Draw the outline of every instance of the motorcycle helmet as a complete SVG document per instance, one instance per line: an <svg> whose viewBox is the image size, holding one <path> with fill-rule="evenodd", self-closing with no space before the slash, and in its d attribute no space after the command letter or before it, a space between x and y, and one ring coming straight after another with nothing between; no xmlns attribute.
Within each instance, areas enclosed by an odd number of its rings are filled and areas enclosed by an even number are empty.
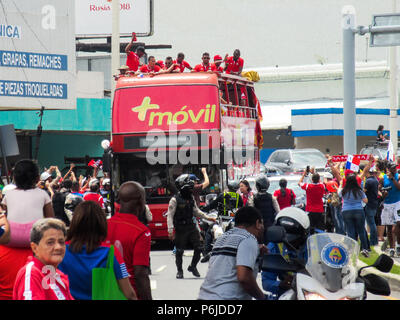
<svg viewBox="0 0 400 320"><path fill-rule="evenodd" d="M175 184L179 192L183 195L187 195L193 190L194 186L194 181L192 180L191 179L189 174L182 174L175 180Z"/></svg>
<svg viewBox="0 0 400 320"><path fill-rule="evenodd" d="M259 192L264 191L265 193L268 189L270 185L269 179L264 175L260 175L260 176L256 178L256 187L258 191Z"/></svg>
<svg viewBox="0 0 400 320"><path fill-rule="evenodd" d="M239 188L239 183L237 181L233 180L233 181L228 182L228 185L227 186L229 191L232 192L237 192L237 191Z"/></svg>
<svg viewBox="0 0 400 320"><path fill-rule="evenodd" d="M297 249L305 243L307 238L310 233L310 221L308 215L302 210L298 208L294 207L287 207L278 213L275 219L275 224L284 228L286 232L286 237L289 243Z"/></svg>
<svg viewBox="0 0 400 320"><path fill-rule="evenodd" d="M196 175L192 174L188 175L190 176L190 179L197 183L201 181L200 180Z"/></svg>

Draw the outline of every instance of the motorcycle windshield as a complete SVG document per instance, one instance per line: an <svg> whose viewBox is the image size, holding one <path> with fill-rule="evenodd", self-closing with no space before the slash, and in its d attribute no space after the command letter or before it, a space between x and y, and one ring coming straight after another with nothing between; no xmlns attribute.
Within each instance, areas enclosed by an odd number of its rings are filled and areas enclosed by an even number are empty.
<svg viewBox="0 0 400 320"><path fill-rule="evenodd" d="M359 247L358 243L349 237L334 233L321 233L310 236L307 241L308 258L306 268L310 275L315 279L326 289L332 292L336 292L356 280L357 274L357 262L359 251Z"/></svg>

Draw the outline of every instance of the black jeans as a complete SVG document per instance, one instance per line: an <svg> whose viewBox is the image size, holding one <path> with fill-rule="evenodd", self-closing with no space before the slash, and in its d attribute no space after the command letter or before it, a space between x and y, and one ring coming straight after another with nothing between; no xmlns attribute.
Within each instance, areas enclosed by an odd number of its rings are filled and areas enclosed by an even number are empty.
<svg viewBox="0 0 400 320"><path fill-rule="evenodd" d="M192 224L191 225L175 226L175 237L176 255L175 253L177 270L182 271L183 254L185 249L188 244L191 244L194 250L193 258L192 259L191 266L196 267L200 259L201 252L202 250L201 246L200 235L196 225Z"/></svg>
<svg viewBox="0 0 400 320"><path fill-rule="evenodd" d="M324 214L321 212L310 212L309 211L308 216L310 220L310 227L313 228L319 229L323 231L325 230L324 218Z"/></svg>

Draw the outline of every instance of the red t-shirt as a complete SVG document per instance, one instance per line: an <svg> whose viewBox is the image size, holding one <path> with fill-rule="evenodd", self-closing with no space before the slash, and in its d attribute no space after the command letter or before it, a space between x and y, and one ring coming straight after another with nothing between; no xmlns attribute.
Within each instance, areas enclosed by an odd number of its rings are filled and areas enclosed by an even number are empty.
<svg viewBox="0 0 400 320"><path fill-rule="evenodd" d="M223 73L223 69L221 65L217 67L214 62L213 64L212 62L211 66L211 70L217 72Z"/></svg>
<svg viewBox="0 0 400 320"><path fill-rule="evenodd" d="M193 70L197 72L205 72L209 70L211 70L211 66L209 63L207 66L203 64L198 64L198 66L197 64Z"/></svg>
<svg viewBox="0 0 400 320"><path fill-rule="evenodd" d="M12 300L13 296L13 289L16 277L18 272L26 263L28 257L32 255L32 248L14 248L0 245L0 300Z"/></svg>
<svg viewBox="0 0 400 320"><path fill-rule="evenodd" d="M151 245L151 233L148 227L141 223L134 214L124 213L115 213L108 221L108 230L107 241L114 245L120 252L126 265L127 270L130 275L129 280L137 293L137 290L134 279L134 266L149 266L149 262Z"/></svg>
<svg viewBox="0 0 400 320"><path fill-rule="evenodd" d="M148 65L143 65L140 69L141 72L144 73L157 72L161 70L161 69L158 65L154 65L154 67L152 68Z"/></svg>
<svg viewBox="0 0 400 320"><path fill-rule="evenodd" d="M173 63L177 64L180 70L180 72L184 72L185 68L191 69L191 67L189 63L183 60L181 63L178 63L177 60L174 60Z"/></svg>
<svg viewBox="0 0 400 320"><path fill-rule="evenodd" d="M68 277L58 269L52 269L51 266L46 266L34 256L29 257L26 265L18 271L13 292L13 300L74 300L70 292Z"/></svg>
<svg viewBox="0 0 400 320"><path fill-rule="evenodd" d="M238 60L234 61L233 56L227 58L226 64L227 66L226 73L237 72L235 73L239 72L240 68L243 68L244 64L244 60L243 59L239 57Z"/></svg>
<svg viewBox="0 0 400 320"><path fill-rule="evenodd" d="M281 210L287 207L289 207L294 203L296 196L292 190L287 188L286 187L286 192L285 196L283 196L281 190L279 189L274 192L273 196L276 197L279 205L280 209Z"/></svg>
<svg viewBox="0 0 400 320"><path fill-rule="evenodd" d="M126 64L129 68L129 69L133 71L137 71L140 63L139 60L139 58L136 53L135 53L131 51L127 54Z"/></svg>
<svg viewBox="0 0 400 320"><path fill-rule="evenodd" d="M88 192L83 196L83 200L88 201L93 201L98 203L103 210L105 207L103 198L100 194L93 192Z"/></svg>
<svg viewBox="0 0 400 320"><path fill-rule="evenodd" d="M325 193L325 187L323 183L316 183L318 184L310 183L303 183L300 185L302 189L306 191L306 211L309 212L324 212L323 202L322 198Z"/></svg>

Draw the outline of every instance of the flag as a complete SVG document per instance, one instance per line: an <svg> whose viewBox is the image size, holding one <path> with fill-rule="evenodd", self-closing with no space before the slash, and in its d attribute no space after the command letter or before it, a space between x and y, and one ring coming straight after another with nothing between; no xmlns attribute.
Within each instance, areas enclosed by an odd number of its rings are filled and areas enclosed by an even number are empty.
<svg viewBox="0 0 400 320"><path fill-rule="evenodd" d="M354 172L358 172L360 163L360 159L357 157L352 156L354 155L348 155L346 164L345 169L350 170Z"/></svg>
<svg viewBox="0 0 400 320"><path fill-rule="evenodd" d="M391 161L394 162L395 160L393 145L391 141L392 140L389 140L388 145L387 153L386 158L387 161Z"/></svg>
<svg viewBox="0 0 400 320"><path fill-rule="evenodd" d="M96 168L99 167L100 169L102 168L102 164L103 164L101 160L94 161L93 159L88 163L88 167L89 166Z"/></svg>

